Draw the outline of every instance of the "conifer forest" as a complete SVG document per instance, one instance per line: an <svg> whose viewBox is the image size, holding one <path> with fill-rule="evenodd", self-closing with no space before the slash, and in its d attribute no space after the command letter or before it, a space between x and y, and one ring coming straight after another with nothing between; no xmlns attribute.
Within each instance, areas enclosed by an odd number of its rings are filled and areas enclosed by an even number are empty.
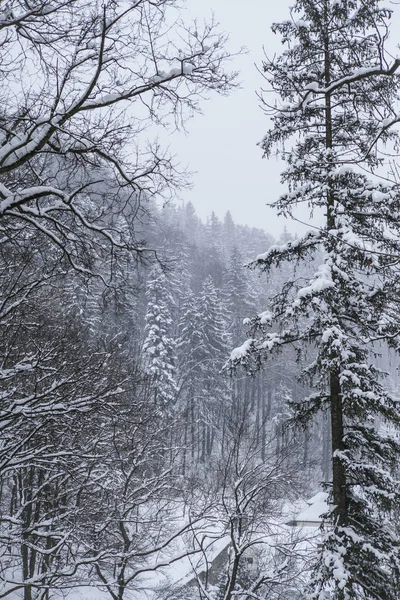
<svg viewBox="0 0 400 600"><path fill-rule="evenodd" d="M285 19L275 22L265 23L279 39L279 53L264 51L253 109L263 114L265 129L259 132L259 157L282 164L280 193L265 199L290 225L300 207L312 219L300 232L252 227L216 210L202 221L188 192L190 176L157 134L182 130L190 136L190 119L219 96L232 96L242 84L234 59L243 51L232 49L223 22L198 19L190 0L0 0L0 598L19 600L400 600L400 52L393 23L400 6L381 0L290 0Z"/></svg>

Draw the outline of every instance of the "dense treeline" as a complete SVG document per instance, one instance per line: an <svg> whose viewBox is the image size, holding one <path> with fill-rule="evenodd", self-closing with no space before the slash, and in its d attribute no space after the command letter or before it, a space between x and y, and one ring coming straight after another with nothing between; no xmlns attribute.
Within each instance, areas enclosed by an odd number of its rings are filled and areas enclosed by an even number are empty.
<svg viewBox="0 0 400 600"><path fill-rule="evenodd" d="M293 488L291 436L283 429L283 399L299 392L290 368L251 380L231 379L220 371L243 332L241 319L261 305L265 285L237 266L268 246L270 239L262 232L236 226L228 215L222 225L213 216L205 227L190 208L156 211L151 202L168 199L186 180L167 151L145 139L142 132L154 124L176 129L199 108L199 100L210 92L225 94L235 86L236 75L224 69L230 54L224 49L226 38L212 21L203 24L183 22L179 4L169 0L97 3L80 0L6 0L0 15L1 108L0 113L0 532L0 597L46 600L76 593L114 598L142 597L146 590L163 585L154 595L168 594L167 578L174 564L184 563L198 584L198 595L231 597L243 583L243 552L254 544L263 515L277 515L288 488ZM207 572L210 544L227 536L234 555L218 592L198 577L201 560ZM254 592L291 584L284 566L271 564L251 585Z"/></svg>
<svg viewBox="0 0 400 600"><path fill-rule="evenodd" d="M106 285L98 278L89 278L43 251L44 238L25 229L3 244L1 267L5 293L0 324L5 348L2 364L1 523L2 553L2 598L21 590L25 600L54 597L55 591L81 585L99 586L116 599L142 587L143 574L199 548L186 546L198 520L217 515L215 501L226 485L226 478L245 447L254 449L254 457L247 464L268 471L257 477L257 489L265 497L270 465L280 463L280 481L271 483L270 502L283 502L296 478L289 474L295 462L312 483L320 480L328 462L314 464L310 457L323 440L308 433L298 433L296 443L301 445L301 461L293 453L293 433L282 426L287 417L287 401L303 392L296 379L295 363L282 365L278 359L271 368L253 378L233 377L222 370L233 347L244 338L244 317L260 310L277 282L263 280L242 265L273 241L264 231L236 225L228 212L222 224L214 215L203 225L190 204L180 208L170 206L154 212L146 227L156 258L148 263L133 263L127 254L114 274L114 286ZM254 511L256 520L266 511L276 515L277 508L269 505ZM170 547L167 560L160 551ZM174 547L177 538L187 542ZM218 535L226 535L223 526Z"/></svg>
<svg viewBox="0 0 400 600"><path fill-rule="evenodd" d="M277 357L253 377L231 373L224 367L233 348L246 340L248 317L257 313L262 320L266 302L293 273L289 266L267 279L243 266L275 241L261 230L235 224L228 212L222 223L213 214L203 225L191 205L153 209L145 225L154 260L133 262L128 254L121 256L111 286L97 277L87 277L46 250L47 239L33 230L18 230L2 244L1 269L4 295L0 322L4 350L1 373L2 423L0 486L2 555L1 560L2 596L30 600L56 597L57 591L92 586L118 600L140 594L146 579L150 588L166 581L157 573L181 558L204 550L207 526L217 540L232 536L225 544L237 550L226 580L221 582L226 594L243 580L243 563L257 535L266 535L267 522L283 523L286 504L319 488L321 482L330 480L330 428L326 415L302 431L290 427L291 410L308 392L297 378L300 357L293 350ZM284 574L276 564L261 586L267 594L291 588L296 573L293 561ZM295 556L297 540L287 541L281 531L271 546L283 545ZM260 572L277 553L270 549L256 559ZM179 585L172 583L169 597L179 597ZM311 263L303 274L297 267L296 276L301 279L314 269ZM285 231L279 243L294 241ZM195 563L185 569L196 579ZM390 366L385 352L382 364Z"/></svg>
<svg viewBox="0 0 400 600"><path fill-rule="evenodd" d="M155 124L171 131L182 126L208 92L227 93L236 85L236 73L226 72L226 38L212 22L184 22L181 4L172 0L103 1L71 0L6 0L0 14L0 379L0 597L15 600L89 599L143 600L399 600L400 575L399 508L399 415L397 359L399 348L399 173L397 168L400 60L387 50L391 11L376 0L295 0L288 20L271 26L284 45L281 56L265 57L262 68L268 88L259 97L271 125L260 145L267 157L276 152L286 162L281 181L287 187L273 205L288 218L303 203L323 221L295 239L285 231L277 241L263 231L235 224L229 212L222 222L213 214L204 225L191 206L160 205L188 182L168 152L146 138ZM297 499L313 494L311 505L299 514ZM303 532L296 526L313 523Z"/></svg>

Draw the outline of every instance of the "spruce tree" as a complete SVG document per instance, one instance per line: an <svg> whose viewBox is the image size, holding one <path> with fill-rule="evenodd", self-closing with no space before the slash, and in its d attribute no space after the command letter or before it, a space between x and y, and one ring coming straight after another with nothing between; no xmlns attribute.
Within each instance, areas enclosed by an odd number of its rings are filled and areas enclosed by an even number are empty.
<svg viewBox="0 0 400 600"><path fill-rule="evenodd" d="M171 315L173 300L169 290L165 275L157 265L150 273L146 291L148 302L145 320L145 337L142 354L144 370L151 378L154 400L161 408L170 409L175 402L177 393L176 376L176 352L175 341L173 337L173 323Z"/></svg>
<svg viewBox="0 0 400 600"><path fill-rule="evenodd" d="M215 380L222 367L228 346L229 337L227 331L227 321L220 295L215 286L211 277L212 276L208 276L203 283L199 298L199 312L201 316L202 325L201 329L202 337L202 350L204 366L203 368L205 377L211 380L214 375ZM210 381L210 385L214 388L215 382Z"/></svg>
<svg viewBox="0 0 400 600"><path fill-rule="evenodd" d="M227 333L227 325L222 307L222 302L210 276L203 283L199 296L194 296L192 292L188 291L184 300L179 327L180 333L177 346L178 347L179 365L182 382L180 389L180 395L186 398L188 419L191 425L191 437L192 456L194 459L196 443L198 456L202 462L211 454L219 421L224 409L224 402L227 396L227 388L225 379L221 376L220 372L229 349L229 337Z"/></svg>
<svg viewBox="0 0 400 600"><path fill-rule="evenodd" d="M241 253L238 248L234 246L230 255L227 270L227 279L224 291L226 298L226 303L228 310L229 330L235 344L243 333L243 320L254 311L255 301L255 292L251 286L251 279L248 271L244 267L244 260Z"/></svg>
<svg viewBox="0 0 400 600"><path fill-rule="evenodd" d="M398 263L399 191L395 179L386 175L383 147L392 148L399 138L390 126L398 121L398 60L393 61L385 50L390 12L376 0L296 0L289 20L273 26L286 48L280 57L265 60L263 68L269 89L279 98L274 106L264 97L265 108L273 124L261 144L267 157L275 150L287 163L281 179L289 189L274 204L281 214L289 216L299 203L323 214L324 223L297 240L273 246L256 260L256 265L267 272L287 261L298 262L313 257L320 260L315 272L306 282L298 277L286 283L272 301L270 309L252 320L252 337L232 354L232 363L245 363L248 369L261 364L274 350L282 350L285 345L294 345L299 350L311 344L315 358L303 369L302 377L315 388L311 395L295 404L294 421L304 425L323 410L330 416L332 440L332 483L326 483L331 493L332 511L326 518L325 529L308 596L317 599L348 600L352 599L399 600L399 542L390 518L399 504L400 489L395 469L400 447L388 432L399 427L399 403L388 393L374 359L378 340L397 346L400 331L395 309L397 280L393 266Z"/></svg>

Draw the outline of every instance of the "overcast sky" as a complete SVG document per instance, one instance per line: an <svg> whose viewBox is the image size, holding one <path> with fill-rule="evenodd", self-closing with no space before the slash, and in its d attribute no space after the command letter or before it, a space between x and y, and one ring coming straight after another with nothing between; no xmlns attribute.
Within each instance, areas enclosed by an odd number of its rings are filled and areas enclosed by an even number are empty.
<svg viewBox="0 0 400 600"><path fill-rule="evenodd" d="M278 219L273 211L265 206L280 194L279 176L282 166L275 160L262 159L262 152L257 145L268 128L268 120L259 107L256 94L263 81L254 64L260 64L263 56L263 45L269 55L281 51L280 39L269 30L272 22L287 19L290 0L247 0L243 2L236 0L187 0L190 17L208 17L213 11L221 29L230 34L230 50L246 46L249 54L237 58L232 62L233 69L239 70L242 89L233 92L229 97L213 98L203 104L203 116L197 116L188 123L188 135L176 134L170 141L172 150L183 163L196 172L193 177L194 189L183 193L184 200L193 202L199 216L203 219L213 211L222 219L227 210L231 211L234 220L238 223L260 227L274 234L278 234L286 224L291 231L299 231L299 226L282 218Z"/></svg>
<svg viewBox="0 0 400 600"><path fill-rule="evenodd" d="M235 222L263 228L277 237L285 225L292 232L304 231L305 227L294 221L279 218L267 205L279 196L283 189L279 182L283 164L274 159L266 160L257 144L268 129L268 120L259 107L256 94L264 82L254 63L260 65L263 57L263 45L269 56L282 51L279 35L274 35L270 28L272 23L289 18L289 7L294 0L186 0L188 20L194 18L208 18L213 12L221 30L230 34L229 49L234 50L246 45L248 54L235 58L231 68L240 71L241 89L234 92L228 97L214 98L203 104L203 116L197 116L187 124L188 135L181 133L167 138L172 150L179 160L191 170L196 172L193 177L194 188L182 194L183 201L190 201L195 205L198 215L204 220L213 210L221 220L229 209ZM394 10L391 27L392 33L392 51L397 52L400 26L400 9L398 0L387 0ZM296 215L304 221L309 221L306 209Z"/></svg>

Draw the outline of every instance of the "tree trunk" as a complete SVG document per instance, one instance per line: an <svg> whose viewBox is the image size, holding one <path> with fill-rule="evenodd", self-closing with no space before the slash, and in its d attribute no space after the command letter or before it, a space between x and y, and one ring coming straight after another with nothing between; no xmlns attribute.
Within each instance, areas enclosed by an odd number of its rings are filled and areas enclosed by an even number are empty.
<svg viewBox="0 0 400 600"><path fill-rule="evenodd" d="M347 507L346 476L345 469L342 461L336 453L343 450L343 439L344 435L343 420L343 410L341 396L339 377L338 373L332 372L330 379L331 414L332 452L332 470L333 492L333 501L336 507L337 524L342 525L346 523L347 519Z"/></svg>
<svg viewBox="0 0 400 600"><path fill-rule="evenodd" d="M324 482L330 481L332 476L332 472L330 460L331 449L332 445L331 438L330 415L324 413L323 418L322 433L322 441L323 453L321 467Z"/></svg>
<svg viewBox="0 0 400 600"><path fill-rule="evenodd" d="M330 375L329 387L331 411L332 453L332 473L333 501L336 506L337 525L346 523L347 515L346 473L341 458L336 454L343 449L343 439L344 435L343 424L343 408L341 394L339 375L339 371L332 368ZM324 18L325 26L324 58L325 78L325 85L329 86L331 82L331 68L330 45L328 26L327 4L325 4ZM327 150L332 149L333 143L332 120L332 106L330 93L325 94L325 126L326 136L325 145ZM326 204L327 212L327 226L328 230L336 229L335 200L334 191L331 186L327 193L327 200ZM333 271L331 280L335 281L335 274Z"/></svg>

